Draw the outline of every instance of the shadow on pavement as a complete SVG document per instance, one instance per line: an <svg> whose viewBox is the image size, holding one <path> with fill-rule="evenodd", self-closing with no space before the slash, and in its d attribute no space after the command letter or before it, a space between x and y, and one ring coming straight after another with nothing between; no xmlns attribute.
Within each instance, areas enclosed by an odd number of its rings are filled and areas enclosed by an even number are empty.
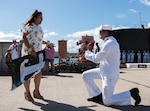
<svg viewBox="0 0 150 111"><path fill-rule="evenodd" d="M74 78L74 76L66 75L60 74L56 74L54 75L42 75L42 78L47 78L47 76L52 76L61 77Z"/></svg>
<svg viewBox="0 0 150 111"><path fill-rule="evenodd" d="M130 105L126 106L115 106L111 105L113 106L108 106L114 109L119 109L121 111L150 111L150 106L139 105L137 106ZM101 105L105 105L100 102L94 102L97 103ZM107 107L107 106L106 105L106 107Z"/></svg>
<svg viewBox="0 0 150 111"><path fill-rule="evenodd" d="M45 104L37 102L33 102L33 104L41 107L41 110L46 111L95 111L91 109L87 109L90 107L98 107L96 105L94 106L86 106L76 107L68 104L56 102L57 101L47 100L44 99L45 102L48 102ZM36 111L33 109L19 108L20 109L27 111L31 110L29 111Z"/></svg>
<svg viewBox="0 0 150 111"><path fill-rule="evenodd" d="M121 111L150 111L150 106L138 105L140 106L135 106L129 105L131 106L111 106L112 108L119 109Z"/></svg>
<svg viewBox="0 0 150 111"><path fill-rule="evenodd" d="M18 108L25 111L36 111L38 110L34 110L25 108Z"/></svg>

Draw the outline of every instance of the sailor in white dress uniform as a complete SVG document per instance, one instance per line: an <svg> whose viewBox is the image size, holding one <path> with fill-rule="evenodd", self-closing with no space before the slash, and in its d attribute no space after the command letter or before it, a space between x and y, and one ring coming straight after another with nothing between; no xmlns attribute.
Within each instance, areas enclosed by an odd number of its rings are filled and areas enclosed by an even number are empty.
<svg viewBox="0 0 150 111"><path fill-rule="evenodd" d="M112 94L114 93L114 89L117 82L118 81L120 72L119 73L120 67L120 50L119 45L115 38L113 36L109 36L109 31L113 30L112 29L112 27L108 25L102 25L100 29L100 33L101 39L105 40L104 41L104 45L103 43L101 50L98 53L94 54L94 53L88 50L85 53L85 58L96 63L100 63L98 68L91 69L84 72L83 71L82 77L86 87L89 95L91 98L88 99L88 101L95 101L95 98L96 100L98 96L102 94L102 100L103 104L107 106L114 105L131 105L131 92L133 91L127 91L117 94ZM101 79L102 81L102 91L100 90L96 84L95 85L94 79ZM138 88L134 89L132 89L138 99L138 103L136 100L136 105L140 103L141 99L138 93L140 93L139 92Z"/></svg>

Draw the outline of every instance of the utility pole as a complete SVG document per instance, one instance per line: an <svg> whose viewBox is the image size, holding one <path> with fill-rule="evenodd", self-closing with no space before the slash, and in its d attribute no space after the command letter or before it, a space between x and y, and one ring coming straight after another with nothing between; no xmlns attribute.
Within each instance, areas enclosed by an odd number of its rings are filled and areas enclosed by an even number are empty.
<svg viewBox="0 0 150 111"><path fill-rule="evenodd" d="M141 12L137 13L139 14L140 24L140 28L142 25L141 14Z"/></svg>

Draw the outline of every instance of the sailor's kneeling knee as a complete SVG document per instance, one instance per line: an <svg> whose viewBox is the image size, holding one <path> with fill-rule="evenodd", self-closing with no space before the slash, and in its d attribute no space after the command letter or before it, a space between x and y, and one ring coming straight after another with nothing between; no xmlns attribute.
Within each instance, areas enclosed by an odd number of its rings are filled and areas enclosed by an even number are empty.
<svg viewBox="0 0 150 111"><path fill-rule="evenodd" d="M110 106L111 104L111 100L109 99L103 99L103 104L107 106Z"/></svg>

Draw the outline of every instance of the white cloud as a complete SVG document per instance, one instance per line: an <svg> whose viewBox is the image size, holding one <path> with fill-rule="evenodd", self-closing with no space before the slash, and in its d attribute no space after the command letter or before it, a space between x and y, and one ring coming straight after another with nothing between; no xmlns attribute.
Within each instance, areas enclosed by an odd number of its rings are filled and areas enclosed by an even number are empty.
<svg viewBox="0 0 150 111"><path fill-rule="evenodd" d="M150 28L150 23L148 23L148 28Z"/></svg>
<svg viewBox="0 0 150 111"><path fill-rule="evenodd" d="M8 33L0 32L0 38L11 37L13 37L14 34L10 33Z"/></svg>
<svg viewBox="0 0 150 111"><path fill-rule="evenodd" d="M140 0L140 2L148 6L150 6L150 1L148 0Z"/></svg>
<svg viewBox="0 0 150 111"><path fill-rule="evenodd" d="M14 39L18 39L19 41L22 37L21 32L19 31L13 32L15 31L12 31L7 33L3 32L0 32L0 40L4 40L8 41Z"/></svg>
<svg viewBox="0 0 150 111"><path fill-rule="evenodd" d="M50 32L49 35L52 36L57 36L59 34L55 32Z"/></svg>
<svg viewBox="0 0 150 111"><path fill-rule="evenodd" d="M18 40L22 39L22 32L19 30L17 31L3 32L1 30L0 35L0 41L11 41L13 39L17 39ZM46 38L52 36L58 36L59 34L55 32L49 32L45 31L44 34L44 38Z"/></svg>
<svg viewBox="0 0 150 111"><path fill-rule="evenodd" d="M129 9L129 12L136 14L140 12L134 9Z"/></svg>
<svg viewBox="0 0 150 111"><path fill-rule="evenodd" d="M127 16L124 14L117 14L117 17L120 18L125 18Z"/></svg>
<svg viewBox="0 0 150 111"><path fill-rule="evenodd" d="M137 1L135 0L130 0L127 2L131 3Z"/></svg>
<svg viewBox="0 0 150 111"><path fill-rule="evenodd" d="M87 35L92 36L99 36L99 32L98 34L99 30L100 27L97 27L97 28L89 30L76 32L71 34L68 34L67 37L75 38L79 38L79 39L83 36Z"/></svg>
<svg viewBox="0 0 150 111"><path fill-rule="evenodd" d="M124 26L119 26L117 27L113 27L113 30L123 29L127 29L132 27Z"/></svg>
<svg viewBox="0 0 150 111"><path fill-rule="evenodd" d="M55 32L47 32L47 30L45 30L44 33L44 38L46 38L52 36L58 36L59 34Z"/></svg>
<svg viewBox="0 0 150 111"><path fill-rule="evenodd" d="M78 51L79 45L78 47L76 43L77 41L78 40L69 39L71 40L67 40L67 48L68 52L75 53L79 52Z"/></svg>
<svg viewBox="0 0 150 111"><path fill-rule="evenodd" d="M142 4L149 6L150 6L150 0L139 0ZM137 0L130 0L127 2L131 3L137 1Z"/></svg>

